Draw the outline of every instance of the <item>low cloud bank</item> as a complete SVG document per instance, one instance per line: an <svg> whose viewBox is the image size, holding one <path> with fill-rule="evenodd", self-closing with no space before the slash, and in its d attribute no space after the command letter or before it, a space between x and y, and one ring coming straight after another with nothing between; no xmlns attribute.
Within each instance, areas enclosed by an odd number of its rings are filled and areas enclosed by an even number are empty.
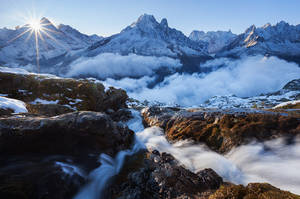
<svg viewBox="0 0 300 199"><path fill-rule="evenodd" d="M108 84L114 86L123 88L128 91L128 95L139 100L158 101L169 104L177 103L183 106L196 106L202 103L206 100L217 95L226 95L233 94L242 97L256 96L262 93L274 92L282 88L285 84L294 79L300 78L300 67L294 63L290 63L272 56L268 58L260 56L255 56L253 57L246 57L240 60L230 61L227 59L217 59L206 63L205 67L217 68L217 66L222 65L225 66L207 74L193 73L195 74L174 74L168 77L162 82L151 89L150 89L145 86L151 81L146 77L131 81L139 85L136 90L134 86L129 84L130 80L127 78L116 81L107 81Z"/></svg>
<svg viewBox="0 0 300 199"><path fill-rule="evenodd" d="M148 76L153 75L154 71L162 67L166 67L171 70L182 65L179 60L166 57L160 57L142 56L134 54L131 54L124 56L118 54L110 53L104 53L95 57L89 58L81 58L71 65L70 69L66 76L71 77L84 75L85 76L90 76L97 77L101 79L119 77L137 77Z"/></svg>

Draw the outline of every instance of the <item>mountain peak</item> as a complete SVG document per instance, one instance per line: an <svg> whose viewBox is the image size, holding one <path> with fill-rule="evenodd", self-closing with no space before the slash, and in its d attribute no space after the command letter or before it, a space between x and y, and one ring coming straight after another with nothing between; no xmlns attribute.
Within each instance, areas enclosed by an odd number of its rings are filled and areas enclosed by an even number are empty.
<svg viewBox="0 0 300 199"><path fill-rule="evenodd" d="M146 14L144 14L140 16L137 21L136 24L146 24L153 23L157 23L157 22L154 16L152 15Z"/></svg>
<svg viewBox="0 0 300 199"><path fill-rule="evenodd" d="M247 36L252 35L254 34L256 30L256 26L255 25L251 25L250 27L246 29L245 33Z"/></svg>
<svg viewBox="0 0 300 199"><path fill-rule="evenodd" d="M269 23L266 24L262 27L265 29L271 26L271 24Z"/></svg>
<svg viewBox="0 0 300 199"><path fill-rule="evenodd" d="M42 24L49 25L53 25L51 21L47 18L46 17L42 17L40 20L41 25Z"/></svg>
<svg viewBox="0 0 300 199"><path fill-rule="evenodd" d="M282 28L290 25L286 22L282 20L283 21L281 21L275 25L278 27L282 27Z"/></svg>

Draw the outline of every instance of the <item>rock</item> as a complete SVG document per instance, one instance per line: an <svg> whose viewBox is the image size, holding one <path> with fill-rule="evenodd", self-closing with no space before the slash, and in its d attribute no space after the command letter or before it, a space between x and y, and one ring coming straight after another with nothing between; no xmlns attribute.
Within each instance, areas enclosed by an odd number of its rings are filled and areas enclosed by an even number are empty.
<svg viewBox="0 0 300 199"><path fill-rule="evenodd" d="M66 106L58 104L27 104L26 107L29 113L35 114L37 115L46 116L50 117L67 113L74 112L74 110Z"/></svg>
<svg viewBox="0 0 300 199"><path fill-rule="evenodd" d="M143 109L142 114L144 119L144 123L148 126L159 126L165 130L166 137L170 140L176 140L191 139L197 142L203 142L211 149L217 152L224 153L229 151L234 147L249 143L254 140L263 141L285 136L290 138L300 134L300 120L296 117L287 116L270 112L262 111L244 110L246 111L234 110L223 111L217 110L205 110L199 109L183 110L173 111L175 109L155 107L150 107Z"/></svg>
<svg viewBox="0 0 300 199"><path fill-rule="evenodd" d="M50 199L54 198L59 199L72 198L78 190L86 181L84 173L87 173L99 166L98 158L101 153L106 153L113 157L118 151L130 148L133 142L133 132L121 123L114 122L107 114L96 112L82 111L84 112L74 112L53 117L24 116L20 115L0 118L0 198L37 199Z"/></svg>
<svg viewBox="0 0 300 199"><path fill-rule="evenodd" d="M108 115L97 112L84 112L75 112L49 118L35 117L24 117L14 116L6 118L0 118L0 154L8 154L15 155L28 153L49 154L53 154L76 155L94 153L98 154L104 152L110 155L116 154L116 152L129 148L133 139L133 132L119 124L112 121Z"/></svg>
<svg viewBox="0 0 300 199"><path fill-rule="evenodd" d="M2 156L0 159L1 163L4 162L9 163L4 165L1 164L0 171L0 198L18 199L37 198L50 199L54 198L63 199L68 198L72 198L74 194L85 182L85 176L83 176L78 173L66 173L63 168L56 163L57 157L33 157L19 158L6 157L5 162Z"/></svg>
<svg viewBox="0 0 300 199"><path fill-rule="evenodd" d="M118 110L119 108L126 107L127 93L123 90L110 87L107 91L101 83L90 80L78 80L67 78L60 78L53 76L49 76L33 74L16 74L5 72L0 72L0 94L6 94L10 98L18 99L29 104L35 104L41 102L44 104L58 104L74 110L83 111L95 111L102 112L108 109ZM45 107L37 106L33 108L33 112L44 112ZM55 109L57 109L59 113L64 113L68 112L61 106L56 106ZM52 110L53 106L49 108ZM41 107L41 110L37 109Z"/></svg>
<svg viewBox="0 0 300 199"><path fill-rule="evenodd" d="M237 185L221 186L214 194L210 195L208 199L284 199L282 198L289 199L299 199L300 197L300 196L291 193L286 191L283 191L269 184L265 183L250 183L245 187L241 185Z"/></svg>
<svg viewBox="0 0 300 199"><path fill-rule="evenodd" d="M291 81L283 87L283 89L293 91L299 91L300 89L300 79L296 79L292 81Z"/></svg>
<svg viewBox="0 0 300 199"><path fill-rule="evenodd" d="M127 179L124 183L118 183L112 187L112 198L125 198L129 199L134 198L185 198L192 198L199 196L208 191L216 190L223 182L222 178L211 169L205 169L195 174L179 165L178 161L174 159L174 157L166 153L159 153L157 150L152 152L148 152L144 158L142 166L134 171L129 172Z"/></svg>
<svg viewBox="0 0 300 199"><path fill-rule="evenodd" d="M12 114L13 112L14 114L14 110L7 108L0 108L0 116L8 116Z"/></svg>

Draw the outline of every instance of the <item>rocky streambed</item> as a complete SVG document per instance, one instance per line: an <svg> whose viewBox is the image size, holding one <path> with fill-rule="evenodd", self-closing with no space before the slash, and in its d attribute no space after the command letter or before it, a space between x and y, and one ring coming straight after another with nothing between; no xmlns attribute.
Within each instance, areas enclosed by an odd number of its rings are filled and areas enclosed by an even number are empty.
<svg viewBox="0 0 300 199"><path fill-rule="evenodd" d="M84 198L88 199L111 198L207 198L211 199L240 198L299 198L300 178L297 169L300 164L298 160L300 156L299 147L300 121L298 115L292 115L280 110L275 111L244 109L219 110L215 109L185 109L170 107L141 107L131 110L126 106L127 96L124 90L112 88L107 89L100 83L93 80L81 80L67 79L44 75L4 72L0 72L0 93L3 98L18 100L23 103L26 111L20 112L13 106L0 106L0 198L37 199L51 199Z"/></svg>

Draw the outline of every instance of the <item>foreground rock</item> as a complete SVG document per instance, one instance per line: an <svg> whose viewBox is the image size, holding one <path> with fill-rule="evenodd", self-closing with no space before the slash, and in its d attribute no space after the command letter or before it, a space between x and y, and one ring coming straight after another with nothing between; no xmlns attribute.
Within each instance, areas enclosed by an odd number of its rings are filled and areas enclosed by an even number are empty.
<svg viewBox="0 0 300 199"><path fill-rule="evenodd" d="M126 127L114 121L106 114L95 112L75 112L48 118L28 116L24 117L18 116L0 118L0 198L56 198L60 199L71 198L85 182L85 176L84 174L99 166L98 159L100 153L104 153L114 156L118 151L130 148L133 140L133 132Z"/></svg>
<svg viewBox="0 0 300 199"><path fill-rule="evenodd" d="M174 199L172 198L181 199L278 199L284 198L295 199L299 199L300 197L289 192L281 190L266 183L251 183L246 186L240 185L236 185L227 182L223 182L222 178L214 171L211 169L205 169L195 173L192 172L179 165L179 163L172 155L165 153L161 153L155 150L128 160L122 172L114 181L113 185L109 190L105 198L124 199Z"/></svg>
<svg viewBox="0 0 300 199"><path fill-rule="evenodd" d="M135 199L142 198L146 199L159 198L193 198L206 195L218 189L223 182L222 178L215 172L211 169L204 169L195 174L179 165L178 161L174 159L174 157L166 153L160 153L157 151L147 152L146 157L143 157L141 165L137 165L137 161L133 162L134 170L131 165L126 165L124 169L126 171L130 171L122 178L115 179L116 184L112 187L111 192L112 198L127 199Z"/></svg>
<svg viewBox="0 0 300 199"><path fill-rule="evenodd" d="M245 187L241 185L237 185L221 186L221 188L217 190L214 194L210 195L208 199L299 199L300 197L300 196L291 193L286 191L283 191L269 184L265 183L250 183Z"/></svg>
<svg viewBox="0 0 300 199"><path fill-rule="evenodd" d="M67 78L59 78L55 76L48 75L40 75L28 73L22 74L17 74L9 72L2 72L0 74L0 94L4 95L10 98L17 99L30 104L28 109L33 111L33 113L40 113L40 109L42 114L48 109L49 110L48 115L55 115L56 112L61 113L67 113L75 110L82 111L96 111L100 112L109 110L113 110L115 111L126 106L125 103L127 99L127 95L125 91L120 89L110 88L107 91L102 84L98 82L90 80L78 80ZM41 107L34 104L47 104Z"/></svg>
<svg viewBox="0 0 300 199"><path fill-rule="evenodd" d="M244 144L246 144L254 140L261 141L272 139L283 136L288 138L292 138L300 133L300 118L287 116L280 114L276 114L271 112L246 110L232 110L226 111L193 109L189 110L182 110L175 108L149 107L151 108L145 108L142 112L144 119L145 126L158 126L164 129L166 135L169 140L174 140L191 139L197 142L203 142L210 148L215 151L222 153L227 152L234 147Z"/></svg>

